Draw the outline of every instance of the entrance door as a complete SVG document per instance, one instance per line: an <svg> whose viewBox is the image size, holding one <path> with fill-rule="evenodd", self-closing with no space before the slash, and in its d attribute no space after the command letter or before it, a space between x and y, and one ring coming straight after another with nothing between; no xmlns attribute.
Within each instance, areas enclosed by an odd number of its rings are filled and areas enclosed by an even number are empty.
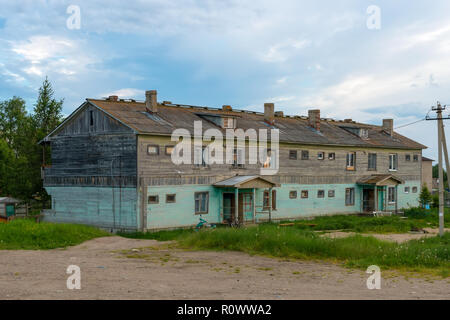
<svg viewBox="0 0 450 320"><path fill-rule="evenodd" d="M363 192L363 211L366 212L373 212L374 210L374 190L372 189L364 189Z"/></svg>
<svg viewBox="0 0 450 320"><path fill-rule="evenodd" d="M383 211L385 210L384 205L384 193L385 195L383 188L382 188L378 190L378 209L379 211Z"/></svg>
<svg viewBox="0 0 450 320"><path fill-rule="evenodd" d="M235 197L234 193L223 193L223 220L229 222L235 221L234 220L235 202Z"/></svg>
<svg viewBox="0 0 450 320"><path fill-rule="evenodd" d="M239 196L239 205L238 209L239 217L239 222L242 223L248 221L252 221L253 219L253 195L250 193L240 193Z"/></svg>

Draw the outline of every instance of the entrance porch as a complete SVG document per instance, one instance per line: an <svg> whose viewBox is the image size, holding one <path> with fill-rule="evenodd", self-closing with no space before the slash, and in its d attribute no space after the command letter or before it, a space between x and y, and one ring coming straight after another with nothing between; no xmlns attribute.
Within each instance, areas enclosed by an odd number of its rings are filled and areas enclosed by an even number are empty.
<svg viewBox="0 0 450 320"><path fill-rule="evenodd" d="M272 200L272 188L280 186L260 176L236 176L216 183L215 182L214 186L221 189L221 197L220 214L224 223L237 223L241 224L246 223L257 223L257 214L269 214L269 220L271 220ZM267 191L268 197L263 197L263 205L256 205L257 191L261 189ZM257 211L257 208L261 208L261 211Z"/></svg>
<svg viewBox="0 0 450 320"><path fill-rule="evenodd" d="M357 181L357 183L360 187L361 197L361 213L375 213L373 214L391 212L393 207L396 214L398 211L398 185L405 182L401 179L389 174L375 174L364 178Z"/></svg>

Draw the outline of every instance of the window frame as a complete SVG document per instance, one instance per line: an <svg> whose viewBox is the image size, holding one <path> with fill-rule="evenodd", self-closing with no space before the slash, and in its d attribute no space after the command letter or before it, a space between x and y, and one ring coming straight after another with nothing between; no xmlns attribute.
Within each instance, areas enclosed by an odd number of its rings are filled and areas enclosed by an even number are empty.
<svg viewBox="0 0 450 320"><path fill-rule="evenodd" d="M321 190L317 190L317 198L325 198L325 190L323 189L319 189ZM319 195L322 194L322 196Z"/></svg>
<svg viewBox="0 0 450 320"><path fill-rule="evenodd" d="M345 193L345 205L348 206L354 206L355 204L355 188L346 188ZM349 192L350 196L350 202L347 201L347 192Z"/></svg>
<svg viewBox="0 0 450 320"><path fill-rule="evenodd" d="M413 162L419 162L419 155L418 154L414 154L413 157Z"/></svg>
<svg viewBox="0 0 450 320"><path fill-rule="evenodd" d="M410 192L410 187L409 186L405 186L404 189L404 193L409 194Z"/></svg>
<svg viewBox="0 0 450 320"><path fill-rule="evenodd" d="M356 169L356 152L347 152L346 159L346 170L351 171L355 171ZM352 160L350 164L350 158L351 154L353 156L351 157L353 161Z"/></svg>
<svg viewBox="0 0 450 320"><path fill-rule="evenodd" d="M417 193L418 191L418 187L417 186L413 186L412 189L412 193Z"/></svg>
<svg viewBox="0 0 450 320"><path fill-rule="evenodd" d="M405 154L405 162L410 162L411 160L411 155L409 154Z"/></svg>
<svg viewBox="0 0 450 320"><path fill-rule="evenodd" d="M209 191L204 191L200 192L195 192L194 195L194 209L195 215L208 214L209 212ZM197 211L197 207L196 204L197 200L203 201L203 199L197 199L198 194L199 195L203 195L204 194L206 195L205 200L206 203L205 206L206 211ZM201 203L199 206L199 209L201 209Z"/></svg>
<svg viewBox="0 0 450 320"><path fill-rule="evenodd" d="M291 150L293 149L289 150L289 159L292 160L297 160L297 150Z"/></svg>
<svg viewBox="0 0 450 320"><path fill-rule="evenodd" d="M301 160L309 160L309 150L302 150L301 153Z"/></svg>
<svg viewBox="0 0 450 320"><path fill-rule="evenodd" d="M309 191L307 190L301 190L301 199L305 199L309 198Z"/></svg>
<svg viewBox="0 0 450 320"><path fill-rule="evenodd" d="M335 160L335 152L330 152L332 153L328 153L328 160L332 160L331 161Z"/></svg>
<svg viewBox="0 0 450 320"><path fill-rule="evenodd" d="M329 190L328 191L328 197L330 198L334 198L335 196L335 190L333 189Z"/></svg>
<svg viewBox="0 0 450 320"><path fill-rule="evenodd" d="M166 194L166 203L176 203L176 194ZM174 201L169 201L168 198L171 197L172 195L174 199L172 200Z"/></svg>
<svg viewBox="0 0 450 320"><path fill-rule="evenodd" d="M148 195L147 204L159 204L159 195ZM153 201L150 200L151 197L155 197L157 199Z"/></svg>
<svg viewBox="0 0 450 320"><path fill-rule="evenodd" d="M390 153L389 156L389 171L397 171L398 169L398 154L396 153Z"/></svg>
<svg viewBox="0 0 450 320"><path fill-rule="evenodd" d="M165 148L165 155L171 156L172 153L168 153L168 148L172 148L172 152L174 151L175 147L174 145L166 145Z"/></svg>
<svg viewBox="0 0 450 320"><path fill-rule="evenodd" d="M324 160L325 158L325 152L318 152L317 155L317 159L320 160Z"/></svg>
<svg viewBox="0 0 450 320"><path fill-rule="evenodd" d="M388 187L388 198L387 200L389 204L395 204L396 202L396 194L395 189L397 188L393 187ZM391 192L392 190L392 194Z"/></svg>
<svg viewBox="0 0 450 320"><path fill-rule="evenodd" d="M368 171L377 171L377 153L368 153ZM375 158L374 159L373 158L371 162L371 156ZM374 163L374 166L372 166L370 165Z"/></svg>
<svg viewBox="0 0 450 320"><path fill-rule="evenodd" d="M160 152L160 150L159 145L153 144L148 144L147 147L147 155L152 156L158 156ZM156 152L155 153L151 153L149 152L149 148L150 148L152 147L156 148Z"/></svg>
<svg viewBox="0 0 450 320"><path fill-rule="evenodd" d="M293 190L289 191L289 198L292 199L297 199L298 193L297 195L297 190Z"/></svg>

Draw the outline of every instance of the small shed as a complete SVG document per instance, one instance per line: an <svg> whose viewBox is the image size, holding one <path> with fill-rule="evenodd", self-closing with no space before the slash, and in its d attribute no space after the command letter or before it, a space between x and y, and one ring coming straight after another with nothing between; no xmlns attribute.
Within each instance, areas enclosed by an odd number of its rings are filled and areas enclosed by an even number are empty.
<svg viewBox="0 0 450 320"><path fill-rule="evenodd" d="M7 219L12 216L16 215L16 205L21 202L20 200L9 197L0 197L0 219Z"/></svg>

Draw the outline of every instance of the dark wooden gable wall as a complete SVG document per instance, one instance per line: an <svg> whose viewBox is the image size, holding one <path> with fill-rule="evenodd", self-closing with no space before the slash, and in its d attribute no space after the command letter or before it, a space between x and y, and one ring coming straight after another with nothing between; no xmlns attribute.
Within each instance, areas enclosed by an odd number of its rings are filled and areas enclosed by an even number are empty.
<svg viewBox="0 0 450 320"><path fill-rule="evenodd" d="M45 171L44 185L49 186L61 185L98 186L136 186L136 136L132 129L122 124L94 106L87 104L69 121L54 133L51 138L52 158L52 167Z"/></svg>

